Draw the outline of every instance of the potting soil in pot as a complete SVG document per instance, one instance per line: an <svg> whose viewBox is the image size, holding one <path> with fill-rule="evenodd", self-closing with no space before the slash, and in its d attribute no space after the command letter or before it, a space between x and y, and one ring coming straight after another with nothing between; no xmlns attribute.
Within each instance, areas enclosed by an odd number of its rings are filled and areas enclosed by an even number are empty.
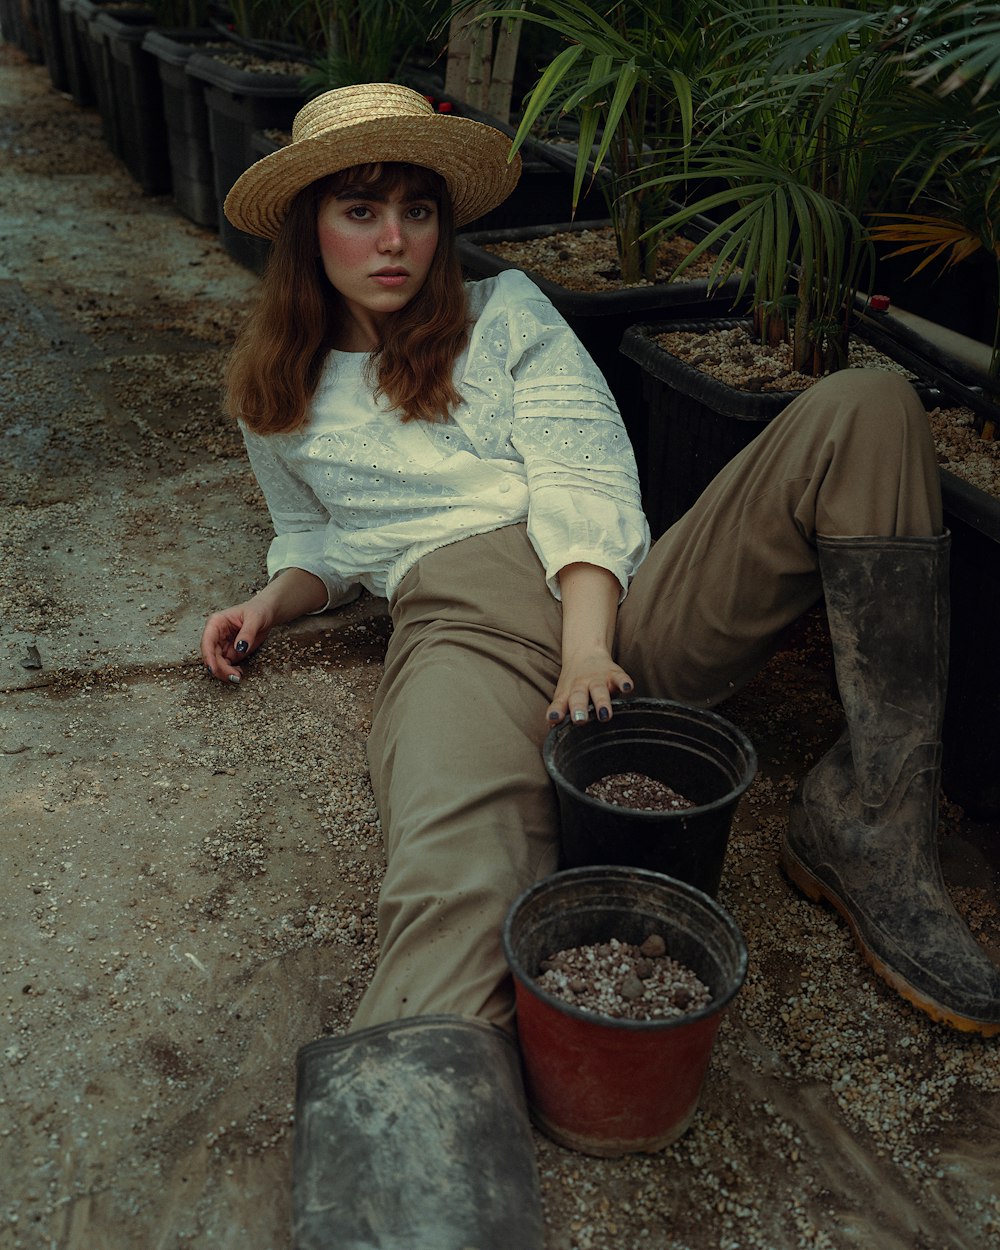
<svg viewBox="0 0 1000 1250"><path fill-rule="evenodd" d="M668 811L685 810L696 806L694 801L681 794L665 783L638 772L624 772L603 777L587 785L584 792L589 796L614 805L645 811Z"/></svg>
<svg viewBox="0 0 1000 1250"><path fill-rule="evenodd" d="M562 949L542 961L536 981L539 988L582 1010L617 1019L650 1020L696 1012L711 1003L712 992L691 969L671 958L661 935L651 934L638 946L612 938L608 942Z"/></svg>
<svg viewBox="0 0 1000 1250"><path fill-rule="evenodd" d="M542 237L484 243L485 250L567 290L593 292L623 289L614 232L610 226L546 235ZM663 241L658 250L656 275L653 284L645 280L638 285L646 286L671 281L675 268L697 245L678 234ZM692 264L677 281L704 281L711 273L716 257L710 252Z"/></svg>

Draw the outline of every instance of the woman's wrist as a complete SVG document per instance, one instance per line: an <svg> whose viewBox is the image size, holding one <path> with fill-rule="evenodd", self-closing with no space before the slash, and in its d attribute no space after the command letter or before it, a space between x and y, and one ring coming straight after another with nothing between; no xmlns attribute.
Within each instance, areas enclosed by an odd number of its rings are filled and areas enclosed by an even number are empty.
<svg viewBox="0 0 1000 1250"><path fill-rule="evenodd" d="M285 624L309 613L321 610L329 599L327 587L321 578L305 570L293 567L280 571L254 598L255 604L266 616L269 626Z"/></svg>

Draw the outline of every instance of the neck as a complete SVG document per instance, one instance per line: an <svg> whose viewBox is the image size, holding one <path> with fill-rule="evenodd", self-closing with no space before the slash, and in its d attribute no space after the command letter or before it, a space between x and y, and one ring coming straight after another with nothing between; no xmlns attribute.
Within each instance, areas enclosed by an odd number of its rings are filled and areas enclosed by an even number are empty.
<svg viewBox="0 0 1000 1250"><path fill-rule="evenodd" d="M358 310L344 308L341 323L337 330L333 347L338 350L349 352L371 352L381 348L383 336L382 331L385 321L385 316L371 313L366 310Z"/></svg>

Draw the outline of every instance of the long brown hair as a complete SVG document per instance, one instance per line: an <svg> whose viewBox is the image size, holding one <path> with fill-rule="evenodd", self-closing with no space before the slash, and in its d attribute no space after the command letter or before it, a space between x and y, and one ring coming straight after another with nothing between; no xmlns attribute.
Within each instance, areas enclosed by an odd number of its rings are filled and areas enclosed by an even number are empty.
<svg viewBox="0 0 1000 1250"><path fill-rule="evenodd" d="M421 166L385 163L357 166L312 182L295 198L271 249L256 303L238 337L226 369L226 411L260 434L292 431L304 424L342 313L339 296L327 278L317 252L317 217L323 202L346 187L362 186L376 195L388 195L403 186L417 196L433 199L439 208L438 245L423 287L405 307L387 319L384 341L373 357L375 391L401 412L401 420L444 421L461 399L452 380L452 368L468 339L468 318L461 270L457 257L451 202L442 177Z"/></svg>

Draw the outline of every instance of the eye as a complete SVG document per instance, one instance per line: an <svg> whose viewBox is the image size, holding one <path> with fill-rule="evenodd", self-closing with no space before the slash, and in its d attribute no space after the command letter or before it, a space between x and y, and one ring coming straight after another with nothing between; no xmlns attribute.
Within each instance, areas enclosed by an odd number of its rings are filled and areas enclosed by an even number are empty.
<svg viewBox="0 0 1000 1250"><path fill-rule="evenodd" d="M371 214L371 209L366 204L353 204L347 208L345 216L353 220L366 220Z"/></svg>
<svg viewBox="0 0 1000 1250"><path fill-rule="evenodd" d="M434 216L435 206L429 203L427 204L417 204L410 206L407 212L407 216L413 220L427 220Z"/></svg>

